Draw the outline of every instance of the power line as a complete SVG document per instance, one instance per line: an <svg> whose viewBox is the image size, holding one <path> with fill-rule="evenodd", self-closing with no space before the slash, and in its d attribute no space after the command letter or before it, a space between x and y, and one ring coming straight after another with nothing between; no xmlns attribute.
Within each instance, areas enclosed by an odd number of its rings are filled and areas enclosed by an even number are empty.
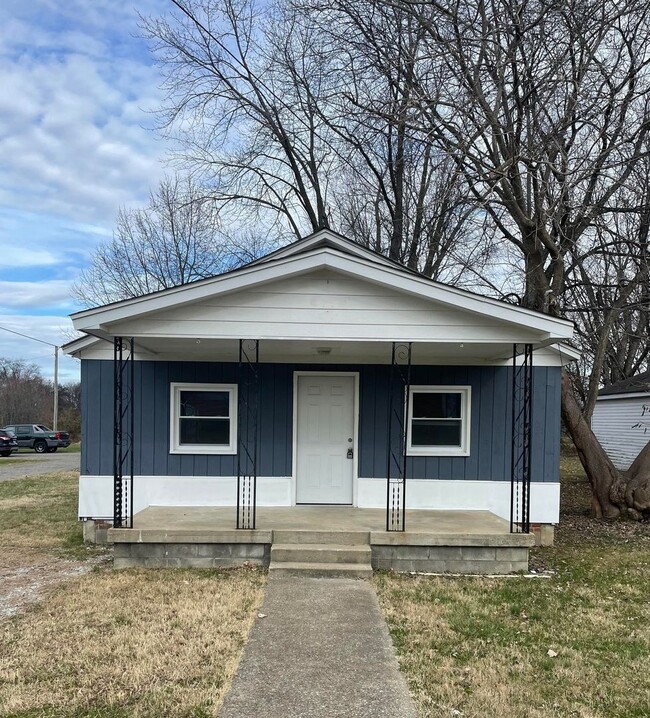
<svg viewBox="0 0 650 718"><path fill-rule="evenodd" d="M59 346L43 340L35 338L31 336L0 326L0 329L22 337L39 342L58 349Z"/></svg>

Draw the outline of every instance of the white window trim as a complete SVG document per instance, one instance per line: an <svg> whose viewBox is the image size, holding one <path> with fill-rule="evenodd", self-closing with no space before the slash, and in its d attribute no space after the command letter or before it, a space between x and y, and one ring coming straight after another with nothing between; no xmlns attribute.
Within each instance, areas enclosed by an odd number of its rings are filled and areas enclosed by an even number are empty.
<svg viewBox="0 0 650 718"><path fill-rule="evenodd" d="M211 454L224 455L237 454L237 384L212 384L185 382L171 382L170 387L170 454L197 455ZM179 436L180 418L180 394L181 390L200 391L220 391L229 393L230 443L226 445L201 444L181 445Z"/></svg>
<svg viewBox="0 0 650 718"><path fill-rule="evenodd" d="M412 456L470 456L471 399L471 386L465 385L421 385L409 387L407 426L407 455ZM461 446L412 446L413 397L413 393L461 393Z"/></svg>

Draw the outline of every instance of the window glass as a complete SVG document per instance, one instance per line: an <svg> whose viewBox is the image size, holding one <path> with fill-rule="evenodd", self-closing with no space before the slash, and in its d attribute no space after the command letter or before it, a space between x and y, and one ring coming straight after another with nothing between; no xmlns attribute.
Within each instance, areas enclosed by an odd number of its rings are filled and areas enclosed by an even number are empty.
<svg viewBox="0 0 650 718"><path fill-rule="evenodd" d="M229 445L230 441L230 423L229 419L206 419L180 418L180 441L181 445L192 444L202 444Z"/></svg>
<svg viewBox="0 0 650 718"><path fill-rule="evenodd" d="M409 448L413 453L423 455L467 455L469 448L469 409L470 387L462 387L455 391L453 387L412 387L409 408Z"/></svg>
<svg viewBox="0 0 650 718"><path fill-rule="evenodd" d="M413 418L461 418L461 394L456 392L452 393L432 392L413 393Z"/></svg>
<svg viewBox="0 0 650 718"><path fill-rule="evenodd" d="M460 419L456 420L445 420L435 421L427 419L425 420L415 420L414 418L412 428L412 446L461 446L462 423Z"/></svg>
<svg viewBox="0 0 650 718"><path fill-rule="evenodd" d="M229 415L229 393L226 391L180 391L180 417L222 417L227 418Z"/></svg>
<svg viewBox="0 0 650 718"><path fill-rule="evenodd" d="M171 388L172 406L171 453L202 454L236 454L236 427L237 385L172 383Z"/></svg>

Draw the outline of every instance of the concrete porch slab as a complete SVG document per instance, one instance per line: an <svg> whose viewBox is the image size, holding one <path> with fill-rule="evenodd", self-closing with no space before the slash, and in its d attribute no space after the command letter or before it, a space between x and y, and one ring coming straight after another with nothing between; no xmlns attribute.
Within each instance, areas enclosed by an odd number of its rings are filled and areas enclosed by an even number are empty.
<svg viewBox="0 0 650 718"><path fill-rule="evenodd" d="M344 506L294 506L290 507L261 507L257 509L256 531L291 530L361 531L385 533L385 511L381 509L367 509ZM247 534L247 531L237 531L235 527L235 509L231 507L173 507L151 506L134 515L134 528L142 530L189 531L234 531L238 534ZM508 522L488 511L425 510L413 509L406 511L406 533L449 535L510 535Z"/></svg>
<svg viewBox="0 0 650 718"><path fill-rule="evenodd" d="M258 509L256 530L238 530L234 527L235 509L227 507L161 507L151 506L135 515L133 529L110 529L107 536L114 544L114 564L117 569L138 566L161 567L225 567L252 563L269 567L273 545L292 544L294 553L301 544L305 549L323 544L351 547L369 546L372 567L400 571L496 574L526 571L528 564L528 549L535 543L533 534L510 534L508 522L487 511L454 511L410 510L406 512L406 532L385 532L385 512L381 509L363 509L335 506L264 507Z"/></svg>

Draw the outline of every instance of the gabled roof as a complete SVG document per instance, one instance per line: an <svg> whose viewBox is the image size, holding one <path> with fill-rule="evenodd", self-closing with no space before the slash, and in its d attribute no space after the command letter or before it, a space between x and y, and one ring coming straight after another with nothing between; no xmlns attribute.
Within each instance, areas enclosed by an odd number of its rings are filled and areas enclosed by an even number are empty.
<svg viewBox="0 0 650 718"><path fill-rule="evenodd" d="M646 371L635 376L627 378L607 386L600 390L598 394L599 397L627 394L650 393L650 371Z"/></svg>
<svg viewBox="0 0 650 718"><path fill-rule="evenodd" d="M549 342L571 338L573 326L571 322L436 282L328 230L322 230L260 259L224 274L138 297L75 313L72 318L75 329L102 336L108 324L128 319L141 318L151 313L181 306L276 281L325 269L471 313L537 332L540 342Z"/></svg>
<svg viewBox="0 0 650 718"><path fill-rule="evenodd" d="M425 276L398 263L371 249L364 247L340 234L330 229L322 229L268 254L246 265L251 266L278 259L321 248L329 248L336 249L351 256L361 257L378 263L420 276Z"/></svg>

